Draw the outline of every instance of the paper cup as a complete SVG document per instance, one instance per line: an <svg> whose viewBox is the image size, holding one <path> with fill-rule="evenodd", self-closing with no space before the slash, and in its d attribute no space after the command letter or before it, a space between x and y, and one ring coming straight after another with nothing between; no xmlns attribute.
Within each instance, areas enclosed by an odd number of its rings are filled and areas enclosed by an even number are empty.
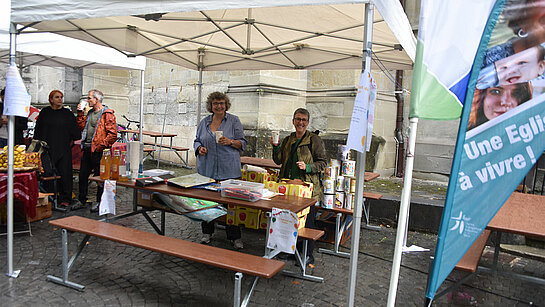
<svg viewBox="0 0 545 307"><path fill-rule="evenodd" d="M218 130L214 132L216 133L215 134L216 142L219 142L219 140L223 135L223 131Z"/></svg>
<svg viewBox="0 0 545 307"><path fill-rule="evenodd" d="M83 99L81 100L80 101L77 108L79 110L84 110L87 106L87 101Z"/></svg>
<svg viewBox="0 0 545 307"><path fill-rule="evenodd" d="M272 131L271 133L272 139L272 143L276 145L279 144L279 131Z"/></svg>

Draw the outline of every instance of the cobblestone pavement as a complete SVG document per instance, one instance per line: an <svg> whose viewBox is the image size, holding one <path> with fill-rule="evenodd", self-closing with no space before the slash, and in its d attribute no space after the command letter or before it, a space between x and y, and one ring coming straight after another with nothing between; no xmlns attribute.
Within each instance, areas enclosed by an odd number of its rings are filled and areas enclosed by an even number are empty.
<svg viewBox="0 0 545 307"><path fill-rule="evenodd" d="M73 267L69 275L69 280L86 286L85 291L81 292L46 281L46 274L61 276L60 230L48 225L47 220L32 223L32 236L20 233L14 237L14 269L22 270L18 278L0 277L1 306L229 306L232 301L234 282L233 272L105 240L92 237ZM346 290L348 283L349 260L315 252L316 266L311 273L325 278L324 284L290 278L279 274L269 280L263 279L259 281L250 302L250 306L303 306L346 306ZM379 232L362 229L358 259L358 268L355 306L386 306L395 238L395 229L384 226ZM436 300L433 306L545 306L545 286L520 281L506 277L480 274L468 282L452 295L446 295ZM404 255L400 276L397 298L397 306L423 306L430 252ZM200 224L181 216L167 214L166 235L197 242L200 237ZM545 279L545 263L503 254L500 259L502 270L522 272ZM264 251L264 232L243 229L244 252L259 255ZM434 250L436 235L410 232L407 245L414 244ZM119 188L117 197L118 213L129 212L131 208L132 189ZM114 222L121 225L154 232L143 216L139 215ZM232 248L223 231L218 230L213 237L212 245L224 248ZM81 234L74 233L69 235L69 250L76 251L77 239L83 238ZM97 214L83 208L67 215L78 215L98 219ZM7 254L3 251L0 256L0 270L7 272ZM461 278L463 274L453 272L442 288ZM490 265L492 256L491 250L481 259L481 264ZM251 279L248 275L243 280L243 290L249 289ZM1 251L6 250L6 239L1 239L0 246ZM316 247L332 248L330 244L319 242ZM52 219L64 217L64 213L54 212ZM293 262L288 261L286 268L297 270ZM158 222L161 216L158 212L151 218Z"/></svg>

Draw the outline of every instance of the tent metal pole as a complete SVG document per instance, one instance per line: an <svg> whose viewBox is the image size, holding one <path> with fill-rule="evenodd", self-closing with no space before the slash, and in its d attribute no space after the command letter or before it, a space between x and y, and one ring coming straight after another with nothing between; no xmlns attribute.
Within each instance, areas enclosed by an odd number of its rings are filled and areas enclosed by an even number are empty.
<svg viewBox="0 0 545 307"><path fill-rule="evenodd" d="M197 120L196 125L198 126L200 122L201 113L202 93L202 86L203 66L204 53L205 54L204 48L199 48L198 53L198 71L199 73L198 78L198 82L197 87L198 85L197 110Z"/></svg>
<svg viewBox="0 0 545 307"><path fill-rule="evenodd" d="M351 244L350 261L347 306L353 307L354 305L357 271L358 257L360 233L363 203L364 183L366 152L365 150L362 152L357 152L356 173L356 186L355 205L353 213L352 242ZM371 68L371 58L374 10L374 4L370 3L365 3L365 13L364 41L362 63L362 72L370 72ZM365 128L367 131L367 124ZM366 131L365 135L368 137Z"/></svg>
<svg viewBox="0 0 545 307"><path fill-rule="evenodd" d="M139 130L139 144L140 150L139 169L139 173L143 172L143 124L144 102L144 84L145 70L141 70L140 76L141 78L140 96L139 115L139 123L140 121Z"/></svg>
<svg viewBox="0 0 545 307"><path fill-rule="evenodd" d="M387 305L389 307L395 306L395 302L399 276L400 267L403 249L403 243L406 233L406 226L408 223L408 217L412 184L412 177L414 160L414 156L418 118L409 118L409 142L407 152L406 167L404 177L404 185L402 191L400 208L395 245L394 256L392 266L391 275Z"/></svg>
<svg viewBox="0 0 545 307"><path fill-rule="evenodd" d="M15 117L10 114L8 121L8 167L7 190L7 262L8 270L6 274L7 276L17 278L20 272L19 270L14 272L13 267L13 225L14 207L13 209L14 199L13 189L14 181L14 139ZM10 41L9 64L15 66L16 64L16 26L14 23L10 23Z"/></svg>

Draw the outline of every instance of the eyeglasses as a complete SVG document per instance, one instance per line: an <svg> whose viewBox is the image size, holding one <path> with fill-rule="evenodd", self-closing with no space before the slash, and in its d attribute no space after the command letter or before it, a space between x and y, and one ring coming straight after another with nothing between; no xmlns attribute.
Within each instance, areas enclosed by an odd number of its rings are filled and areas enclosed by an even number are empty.
<svg viewBox="0 0 545 307"><path fill-rule="evenodd" d="M294 118L295 121L306 122L309 120L306 118Z"/></svg>
<svg viewBox="0 0 545 307"><path fill-rule="evenodd" d="M225 103L225 101L214 101L216 102L212 102L212 105L216 106L220 105L224 105Z"/></svg>

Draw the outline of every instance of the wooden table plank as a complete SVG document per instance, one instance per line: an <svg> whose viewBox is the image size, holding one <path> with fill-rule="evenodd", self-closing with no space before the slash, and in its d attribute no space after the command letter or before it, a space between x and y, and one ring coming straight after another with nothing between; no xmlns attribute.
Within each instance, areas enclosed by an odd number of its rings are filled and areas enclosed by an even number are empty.
<svg viewBox="0 0 545 307"><path fill-rule="evenodd" d="M143 135L154 137L162 137L160 136L167 137L173 137L177 136L177 134L169 133L164 133L152 131L142 130ZM139 134L139 130L136 130L129 129L125 130L121 130L118 132L123 133L132 133Z"/></svg>
<svg viewBox="0 0 545 307"><path fill-rule="evenodd" d="M542 238L545 237L545 196L514 192L493 218L487 227L488 229Z"/></svg>
<svg viewBox="0 0 545 307"><path fill-rule="evenodd" d="M285 196L283 195L275 196L269 200L265 200L261 199L257 201L252 202L231 198L221 197L220 193L204 189L194 188L190 188L186 189L170 186L166 184L160 184L144 187L135 186L134 181L124 182L117 181L117 185L149 192L155 192L167 194L176 195L217 202L223 204L229 204L267 211L272 211L272 208L287 209L293 212L298 212L316 203L316 200L309 198L302 198L294 196ZM93 181L100 182L105 181L96 176L88 178Z"/></svg>

